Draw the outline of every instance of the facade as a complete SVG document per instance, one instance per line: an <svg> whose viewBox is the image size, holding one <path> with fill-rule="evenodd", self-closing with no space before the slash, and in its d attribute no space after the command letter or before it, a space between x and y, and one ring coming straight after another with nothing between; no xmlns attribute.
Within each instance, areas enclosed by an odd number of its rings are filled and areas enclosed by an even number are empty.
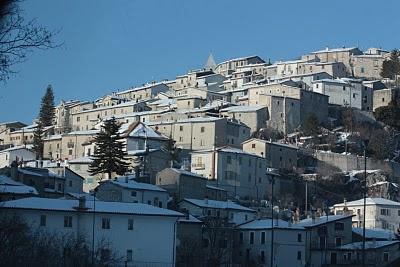
<svg viewBox="0 0 400 267"><path fill-rule="evenodd" d="M204 177L213 182L212 185L227 190L229 197L241 196L241 198L256 199L265 199L268 194L267 190L269 183L269 177L266 172L266 163L265 159L255 154L238 149L229 147L222 147L210 150L194 151L191 155L191 171Z"/></svg>
<svg viewBox="0 0 400 267"><path fill-rule="evenodd" d="M248 140L243 143L243 150L249 153L255 154L266 159L266 166L270 168L293 171L297 168L298 148L294 146L255 138L253 138Z"/></svg>
<svg viewBox="0 0 400 267"><path fill-rule="evenodd" d="M261 106L234 106L222 109L221 110L221 115L234 119L250 127L250 130L252 133L257 131L262 128L265 128L267 124L267 120L269 119L268 112L268 108Z"/></svg>
<svg viewBox="0 0 400 267"><path fill-rule="evenodd" d="M32 161L36 159L36 154L30 149L25 146L17 146L15 147L11 147L7 149L0 151L0 168L7 167L5 166L10 166L13 161L17 161L19 163L24 163Z"/></svg>
<svg viewBox="0 0 400 267"><path fill-rule="evenodd" d="M215 217L223 219L227 219L230 224L238 225L255 219L256 213L254 210L245 207L237 204L231 201L220 201L205 199L183 199L178 205L181 210L185 210L194 216L199 218L208 216Z"/></svg>
<svg viewBox="0 0 400 267"><path fill-rule="evenodd" d="M202 199L207 196L206 185L207 179L197 174L187 171L181 169L171 168L167 168L157 173L156 178L156 185L168 191L171 197L173 197L176 202L178 202L185 198L193 198Z"/></svg>
<svg viewBox="0 0 400 267"><path fill-rule="evenodd" d="M124 202L137 203L142 203L162 208L166 208L169 197L169 195L167 191L157 186L150 184L137 182L127 176L123 177L118 177L112 180L101 181L95 190L97 198L102 201Z"/></svg>
<svg viewBox="0 0 400 267"><path fill-rule="evenodd" d="M394 100L396 99L400 99L400 89L398 88L391 88L387 89L373 90L373 111L380 107L387 106Z"/></svg>
<svg viewBox="0 0 400 267"><path fill-rule="evenodd" d="M335 79L337 80L327 79L321 80L313 82L313 91L316 92L330 96L329 97L329 104L349 107L367 111L372 111L373 96L373 92L371 88L363 85L362 81L360 80L345 78L340 79Z"/></svg>
<svg viewBox="0 0 400 267"><path fill-rule="evenodd" d="M279 219L274 220L273 226L271 219L259 219L257 220L251 221L238 226L235 232L235 240L238 245L234 255L236 255L236 261L244 266L256 265L259 266L270 266L271 258L272 230L274 233L273 247L274 247L272 258L273 266L297 266L299 267L304 266L306 253L306 233L305 228L296 226Z"/></svg>
<svg viewBox="0 0 400 267"><path fill-rule="evenodd" d="M381 79L381 74L383 63L385 59L383 55L371 54L364 54L362 55L355 55L351 57L352 65L352 69L354 77L363 78L365 78L371 80Z"/></svg>
<svg viewBox="0 0 400 267"><path fill-rule="evenodd" d="M366 198L366 211L365 228L376 228L387 229L393 231L395 231L400 228L400 203L386 199L380 198ZM363 199L359 199L359 200L337 204L334 205L333 208L335 214L350 214L354 215L352 222L354 227L363 227Z"/></svg>
<svg viewBox="0 0 400 267"><path fill-rule="evenodd" d="M248 56L250 57L237 58L222 62L218 64L217 65L214 70L215 73L218 73L224 76L228 76L230 75L237 70L237 68L252 64L256 64L265 63L264 59L263 61L259 56Z"/></svg>
<svg viewBox="0 0 400 267"><path fill-rule="evenodd" d="M242 123L227 118L205 117L200 117L196 118L191 118L165 122L149 123L148 125L160 133L173 139L177 147L188 151L203 149L210 149L215 146L229 145L235 147L240 147L241 142L248 139L250 135L250 128Z"/></svg>
<svg viewBox="0 0 400 267"><path fill-rule="evenodd" d="M16 122L18 121L14 122L8 122L0 123L0 147L2 147L6 148L6 147L11 145L10 134L12 132L20 129L27 126L27 125L21 122Z"/></svg>
<svg viewBox="0 0 400 267"><path fill-rule="evenodd" d="M33 229L37 228L51 233L70 234L76 237L84 236L90 244L93 237L96 245L102 240L109 242L112 250L116 253L122 266L125 261L128 266L143 266L157 262L162 266L175 266L175 236L177 220L183 216L177 212L139 203L123 203L96 201L94 214L94 201L55 199L51 200L40 198L27 198L4 202L0 208L4 214L11 216L15 215L22 216ZM154 254L154 247L162 248ZM140 239L144 242L136 242ZM95 237L91 236L94 231Z"/></svg>

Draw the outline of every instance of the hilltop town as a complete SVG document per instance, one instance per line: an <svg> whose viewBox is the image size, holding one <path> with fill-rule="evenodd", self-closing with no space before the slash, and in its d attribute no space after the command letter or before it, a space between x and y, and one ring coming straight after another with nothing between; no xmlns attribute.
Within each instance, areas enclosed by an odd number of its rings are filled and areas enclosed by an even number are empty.
<svg viewBox="0 0 400 267"><path fill-rule="evenodd" d="M21 216L32 226L49 231L86 237L88 250L99 262L123 266L225 266L364 266L399 266L400 262L400 121L400 53L372 47L362 52L358 47L324 48L300 56L296 59L273 62L255 55L229 59L217 64L211 54L202 69L191 70L168 80L154 81L132 88L119 88L85 99L63 100L54 107L50 125L43 125L37 118L30 125L17 121L0 123L0 210L6 214ZM99 150L97 138L109 121L116 123L128 167L122 175L114 171L93 173L94 157ZM104 238L110 246L93 255L98 243Z"/></svg>

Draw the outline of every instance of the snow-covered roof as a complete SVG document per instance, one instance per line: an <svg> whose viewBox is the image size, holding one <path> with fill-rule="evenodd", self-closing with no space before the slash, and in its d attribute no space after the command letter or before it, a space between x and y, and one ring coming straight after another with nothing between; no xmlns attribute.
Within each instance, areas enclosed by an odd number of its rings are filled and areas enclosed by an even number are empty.
<svg viewBox="0 0 400 267"><path fill-rule="evenodd" d="M165 192L167 191L157 186L152 184L144 183L137 182L131 179L128 178L130 177L120 176L122 177L117 177L116 180L108 180L100 182L100 184L104 184L109 183L128 189L140 190L145 191L154 191Z"/></svg>
<svg viewBox="0 0 400 267"><path fill-rule="evenodd" d="M0 194L33 194L37 195L38 193L34 187L28 186L22 183L15 181L12 179L8 177L4 176L0 176Z"/></svg>
<svg viewBox="0 0 400 267"><path fill-rule="evenodd" d="M99 133L101 131L97 129L93 129L95 130L89 130L79 131L75 131L64 134L66 135L95 135Z"/></svg>
<svg viewBox="0 0 400 267"><path fill-rule="evenodd" d="M145 204L139 203L111 202L95 201L95 212L98 213L124 214L131 215L168 216L178 217L182 217L183 214L175 211L161 208ZM0 209L23 209L36 210L59 211L76 212L79 205L79 200L38 198L36 197L30 197L17 200L3 202ZM83 212L93 213L94 201L87 200L85 204L87 209Z"/></svg>
<svg viewBox="0 0 400 267"><path fill-rule="evenodd" d="M117 95L123 94L131 92L143 90L145 89L149 89L156 86L161 85L165 85L165 82L156 82L158 83L154 83L144 84L143 86L127 89L129 90L122 91L117 93Z"/></svg>
<svg viewBox="0 0 400 267"><path fill-rule="evenodd" d="M97 202L99 199L94 197L94 196L88 193L82 192L84 193L79 193L67 192L66 194L75 199L78 199L82 197L85 197L86 200L93 201L95 198Z"/></svg>
<svg viewBox="0 0 400 267"><path fill-rule="evenodd" d="M62 135L60 134L56 134L58 135L51 135L44 138L44 140L57 140L62 138Z"/></svg>
<svg viewBox="0 0 400 267"><path fill-rule="evenodd" d="M135 138L141 138L160 139L167 140L168 138L157 132L152 128L145 124L141 122L137 122L135 123L128 123L121 125L121 127L119 132L123 134L127 134L127 136Z"/></svg>
<svg viewBox="0 0 400 267"><path fill-rule="evenodd" d="M242 143L243 144L254 141L256 141L264 143L271 145L281 146L284 147L292 149L298 150L299 148L293 145L276 142L274 142L267 140L265 140L257 138L252 138L247 140Z"/></svg>
<svg viewBox="0 0 400 267"><path fill-rule="evenodd" d="M368 249L374 249L387 246L396 244L400 243L399 239L394 241L366 241L365 244L365 248ZM353 242L355 243L351 243L338 247L338 249L345 250L362 250L363 246L363 242Z"/></svg>
<svg viewBox="0 0 400 267"><path fill-rule="evenodd" d="M86 157L82 157L74 159L68 161L69 164L89 164L93 161L90 156L84 156Z"/></svg>
<svg viewBox="0 0 400 267"><path fill-rule="evenodd" d="M187 217L181 218L178 220L180 224L181 223L201 223L203 222L192 215L191 216L189 213L188 218Z"/></svg>
<svg viewBox="0 0 400 267"><path fill-rule="evenodd" d="M358 48L356 47L351 47L347 48L335 48L331 49L327 48L326 49L317 51L311 52L311 54L324 53L342 52L347 52Z"/></svg>
<svg viewBox="0 0 400 267"><path fill-rule="evenodd" d="M249 59L258 57L259 58L264 62L266 62L259 57L260 56L254 55L252 56L242 57L230 59L217 64L217 68L220 65L231 62L236 61L247 60Z"/></svg>
<svg viewBox="0 0 400 267"><path fill-rule="evenodd" d="M29 150L32 148L32 145L22 145L20 146L16 146L5 149L0 151L0 153L11 152L9 151L23 150L27 150L33 153L33 152Z"/></svg>
<svg viewBox="0 0 400 267"><path fill-rule="evenodd" d="M348 85L348 82L345 81L341 79L321 79L319 80L315 80L311 82L314 83L331 83L344 85Z"/></svg>
<svg viewBox="0 0 400 267"><path fill-rule="evenodd" d="M18 172L28 175L34 176L38 176L43 177L44 175L40 173L35 172L24 169L19 168L18 171Z"/></svg>
<svg viewBox="0 0 400 267"><path fill-rule="evenodd" d="M220 111L225 112L252 112L257 111L261 109L264 109L265 107L257 105L252 105L250 106L233 106L225 108Z"/></svg>
<svg viewBox="0 0 400 267"><path fill-rule="evenodd" d="M151 122L146 125L149 125L154 126L163 124L182 123L195 123L200 122L198 123L205 122L214 122L220 120L224 119L223 118L211 117L195 117L197 118L180 119L180 120L164 122Z"/></svg>
<svg viewBox="0 0 400 267"><path fill-rule="evenodd" d="M369 239L381 239L392 240L396 238L395 234L391 231L383 229L377 229L379 228L372 229L366 228L365 231L365 237ZM363 228L359 227L353 227L352 230L352 232L360 236L363 236Z"/></svg>
<svg viewBox="0 0 400 267"><path fill-rule="evenodd" d="M381 205L396 206L400 207L400 203L388 199L380 198L366 198L366 205ZM337 207L351 206L363 206L364 201L363 199L359 199L359 200L352 201L345 203L347 204L343 203L336 204L332 207L339 208Z"/></svg>
<svg viewBox="0 0 400 267"><path fill-rule="evenodd" d="M350 218L354 215L327 215L329 216L324 216L316 217L314 223L313 220L314 219L310 218L304 219L297 223L296 222L296 226L308 227L312 227L320 225L327 223L345 219L348 218Z"/></svg>
<svg viewBox="0 0 400 267"><path fill-rule="evenodd" d="M223 209L237 210L251 212L256 212L253 210L237 204L231 201L221 201L206 199L192 199L186 198L182 201L185 201L202 208Z"/></svg>
<svg viewBox="0 0 400 267"><path fill-rule="evenodd" d="M250 222L242 224L243 225L238 226L239 229L248 230L269 229L273 228L272 227L272 220L270 219L257 219L259 220L254 220ZM304 230L304 228L293 224L290 224L286 221L284 221L280 219L275 219L274 222L273 227L275 228L299 230Z"/></svg>
<svg viewBox="0 0 400 267"><path fill-rule="evenodd" d="M223 146L225 147L219 147L214 149L196 150L191 152L191 154L205 153L214 152L223 152L228 153L243 154L257 157L261 157L260 156L254 153L248 152L241 149L231 147L227 146Z"/></svg>
<svg viewBox="0 0 400 267"><path fill-rule="evenodd" d="M206 188L209 189L221 191L228 191L222 188L210 185L206 185Z"/></svg>
<svg viewBox="0 0 400 267"><path fill-rule="evenodd" d="M181 169L174 168L170 168L171 170L175 172L183 175L190 176L203 179L207 179L206 178L198 174L188 171Z"/></svg>

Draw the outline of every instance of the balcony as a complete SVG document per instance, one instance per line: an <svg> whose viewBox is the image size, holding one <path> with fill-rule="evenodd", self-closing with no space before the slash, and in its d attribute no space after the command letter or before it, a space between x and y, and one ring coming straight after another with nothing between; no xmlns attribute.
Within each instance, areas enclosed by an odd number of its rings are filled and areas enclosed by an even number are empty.
<svg viewBox="0 0 400 267"><path fill-rule="evenodd" d="M195 170L205 169L205 164L203 163L192 163L192 168L197 169Z"/></svg>

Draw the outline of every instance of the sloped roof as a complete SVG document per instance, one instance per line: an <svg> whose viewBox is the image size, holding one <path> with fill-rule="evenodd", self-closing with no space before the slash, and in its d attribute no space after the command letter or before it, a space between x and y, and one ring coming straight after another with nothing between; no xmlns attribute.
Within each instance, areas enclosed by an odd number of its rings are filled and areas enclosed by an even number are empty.
<svg viewBox="0 0 400 267"><path fill-rule="evenodd" d="M9 177L4 176L0 176L0 194L33 194L37 195L38 193L36 189L34 187L28 186L22 183L15 181Z"/></svg>
<svg viewBox="0 0 400 267"><path fill-rule="evenodd" d="M182 217L183 214L175 211L161 208L145 204L139 203L111 202L96 201L95 213L100 213L123 214L158 216L165 216ZM18 209L41 210L62 211L75 212L77 207L79 206L79 200L38 198L36 197L30 197L17 200L3 202L3 204L0 209ZM86 206L87 210L84 212L92 213L93 209L94 201L86 200Z"/></svg>
<svg viewBox="0 0 400 267"><path fill-rule="evenodd" d="M121 176L123 177L117 177L116 180L108 180L100 182L100 184L111 183L118 186L128 189L153 191L165 192L167 191L157 186L152 184L136 182L128 177ZM127 177L127 183L125 180Z"/></svg>
<svg viewBox="0 0 400 267"><path fill-rule="evenodd" d="M345 219L348 218L350 218L354 215L330 215L326 216L316 217L314 223L312 218L308 218L300 221L301 222L296 223L296 226L308 227L312 227L321 225L332 222Z"/></svg>
<svg viewBox="0 0 400 267"><path fill-rule="evenodd" d="M267 229L271 229L272 227L272 220L268 218L269 219L260 219L251 221L238 226L239 229L248 230ZM304 230L304 228L293 224L291 225L286 221L284 221L280 219L274 219L274 223L273 228L279 228L299 230Z"/></svg>
<svg viewBox="0 0 400 267"><path fill-rule="evenodd" d="M390 200L382 198L366 198L366 205L383 205L400 206L400 203ZM352 201L346 203L346 206L362 206L364 202L363 198L358 200ZM340 207L345 206L345 203L338 203L340 204L335 204L334 207Z"/></svg>
<svg viewBox="0 0 400 267"><path fill-rule="evenodd" d="M256 212L253 210L235 203L231 201L221 201L206 199L192 199L186 198L182 201L185 201L202 208L223 209L239 210L243 211L252 212Z"/></svg>
<svg viewBox="0 0 400 267"><path fill-rule="evenodd" d="M168 138L157 132L152 128L145 124L141 122L134 122L136 123L131 123L123 124L120 129L120 132L123 136L137 138L143 138L158 139L167 140Z"/></svg>

